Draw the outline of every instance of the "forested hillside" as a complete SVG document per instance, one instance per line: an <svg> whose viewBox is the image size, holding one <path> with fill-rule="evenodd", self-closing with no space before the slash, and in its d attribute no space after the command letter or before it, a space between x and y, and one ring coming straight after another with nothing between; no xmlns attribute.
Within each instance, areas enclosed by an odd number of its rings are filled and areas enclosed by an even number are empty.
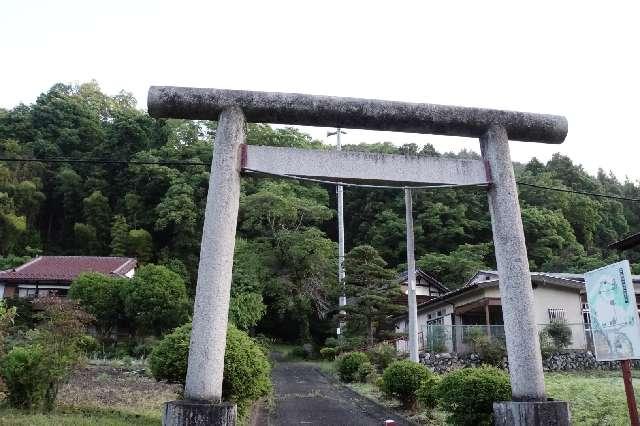
<svg viewBox="0 0 640 426"><path fill-rule="evenodd" d="M162 263L183 275L194 290L215 123L152 119L136 107L135 99L125 92L107 97L94 82L75 86L57 84L31 104L0 111L0 158L49 158L56 162L0 162L0 254L5 268L35 254L132 255L142 262ZM332 187L300 182L247 176L243 181L234 276L232 309L240 310L250 323L267 309L260 328L286 336L304 337L330 327L328 316L335 304L336 250L335 195ZM618 258L619 254L605 250L607 244L629 232L640 230L640 204L519 186L522 213L532 269L543 271L584 271ZM489 215L483 188L414 191L416 256L420 267L434 274L450 287L460 286L475 270L494 266ZM345 188L346 250L362 244L373 245L392 268L405 263L404 196L401 190ZM555 155L546 165L536 160L516 167L519 180L540 185L640 198L640 185L603 172L593 177L565 156ZM321 149L330 148L293 129L274 129L266 125L249 125L247 142L254 144ZM344 149L420 155L475 156L469 152L439 154L430 144L420 148L414 144L397 147L387 143L348 146ZM108 163L102 160L126 160L150 163L167 162L171 164ZM633 262L640 261L637 251L624 254Z"/></svg>

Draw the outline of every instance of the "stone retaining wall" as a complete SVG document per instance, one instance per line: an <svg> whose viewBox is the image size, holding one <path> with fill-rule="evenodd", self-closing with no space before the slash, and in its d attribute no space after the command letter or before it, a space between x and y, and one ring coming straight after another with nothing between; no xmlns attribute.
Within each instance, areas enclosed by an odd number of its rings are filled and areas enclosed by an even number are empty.
<svg viewBox="0 0 640 426"><path fill-rule="evenodd" d="M616 361L604 361L600 362L596 361L595 356L590 352L566 352L562 353L555 353L543 360L543 367L545 371L569 371L592 370L620 370L620 363ZM420 361L436 373L445 373L457 369L467 367L475 367L482 364L482 360L478 353L466 354L461 355L453 353L427 353L421 355ZM640 368L640 360L636 360L631 362L634 368ZM505 357L500 367L508 369L508 361Z"/></svg>

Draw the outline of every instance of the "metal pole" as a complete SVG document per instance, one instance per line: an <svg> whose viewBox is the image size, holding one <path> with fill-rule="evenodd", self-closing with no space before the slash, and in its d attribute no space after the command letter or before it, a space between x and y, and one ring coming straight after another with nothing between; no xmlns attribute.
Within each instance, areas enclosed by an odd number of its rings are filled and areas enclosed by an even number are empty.
<svg viewBox="0 0 640 426"><path fill-rule="evenodd" d="M345 280L345 272L344 265L345 253L344 230L344 217L343 194L343 185L338 185L336 189L337 191L337 204L338 226L338 236L339 240L338 249L338 274L339 284L341 288L341 295L339 298L339 307L346 306ZM336 135L337 139L336 145L337 151L341 151L341 133L345 133L338 127L335 132L328 132L328 136ZM340 322L337 330L337 334L340 335L344 323ZM345 311L341 310L339 314L344 315Z"/></svg>
<svg viewBox="0 0 640 426"><path fill-rule="evenodd" d="M412 192L410 188L405 188L406 231L407 249L407 265L408 273L407 277L408 285L408 309L409 331L408 339L410 359L415 362L419 362L417 323L416 283L414 246L413 218L412 215Z"/></svg>
<svg viewBox="0 0 640 426"><path fill-rule="evenodd" d="M633 426L640 426L640 423L638 411L634 394L634 391L632 383L631 367L631 363L629 359L621 361L621 365L626 396L629 414L630 424Z"/></svg>

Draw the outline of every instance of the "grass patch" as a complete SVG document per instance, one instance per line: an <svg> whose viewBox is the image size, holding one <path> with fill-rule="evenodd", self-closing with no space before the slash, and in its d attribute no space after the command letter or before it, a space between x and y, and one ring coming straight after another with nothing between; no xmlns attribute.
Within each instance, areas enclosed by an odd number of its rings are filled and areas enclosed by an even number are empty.
<svg viewBox="0 0 640 426"><path fill-rule="evenodd" d="M573 424L578 425L625 425L629 423L625 392L621 372L599 372L559 373L545 373L545 381L547 394L555 399L569 401ZM634 376L634 389L637 403L640 395L640 372L635 371Z"/></svg>
<svg viewBox="0 0 640 426"><path fill-rule="evenodd" d="M315 360L313 361L308 361L308 363L313 365L315 366L321 371L326 374L330 375L333 377L337 378L337 371L335 366L335 362L331 361L323 360Z"/></svg>
<svg viewBox="0 0 640 426"><path fill-rule="evenodd" d="M126 412L95 407L69 407L61 406L52 413L46 414L34 414L27 412L9 408L0 408L0 425L50 426L48 425L73 426L85 425L90 426L129 426L134 425L139 426L153 425L157 426L161 420L160 412L144 414Z"/></svg>
<svg viewBox="0 0 640 426"><path fill-rule="evenodd" d="M594 371L592 372L552 373L545 373L545 381L547 393L552 398L569 402L572 416L572 425L625 425L629 424L627 408L623 382L620 371ZM441 426L446 424L446 412L438 409L413 413L403 410L399 401L387 398L373 383L352 383L346 385L363 396L374 400L386 407L395 411L420 425ZM636 401L640 403L640 371L633 372Z"/></svg>

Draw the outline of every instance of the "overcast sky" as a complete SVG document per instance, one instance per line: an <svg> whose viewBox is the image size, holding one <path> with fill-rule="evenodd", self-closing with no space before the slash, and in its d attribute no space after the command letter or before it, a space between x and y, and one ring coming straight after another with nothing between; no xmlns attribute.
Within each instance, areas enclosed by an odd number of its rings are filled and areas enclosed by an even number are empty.
<svg viewBox="0 0 640 426"><path fill-rule="evenodd" d="M534 156L546 161L555 152L565 153L594 174L598 168L612 171L620 178L640 179L638 135L640 88L640 26L637 19L640 6L634 1L468 1L274 1L168 1L150 0L68 1L2 0L0 7L0 107L10 108L21 102L29 103L56 82L82 82L95 79L109 95L124 89L134 94L144 109L149 85L173 85L292 92L485 107L567 115L570 135L562 146L512 142L512 157L523 162ZM425 135L347 130L343 143L390 141L398 144L431 142L440 150L479 149L476 140ZM317 138L326 140L326 128L303 128Z"/></svg>

